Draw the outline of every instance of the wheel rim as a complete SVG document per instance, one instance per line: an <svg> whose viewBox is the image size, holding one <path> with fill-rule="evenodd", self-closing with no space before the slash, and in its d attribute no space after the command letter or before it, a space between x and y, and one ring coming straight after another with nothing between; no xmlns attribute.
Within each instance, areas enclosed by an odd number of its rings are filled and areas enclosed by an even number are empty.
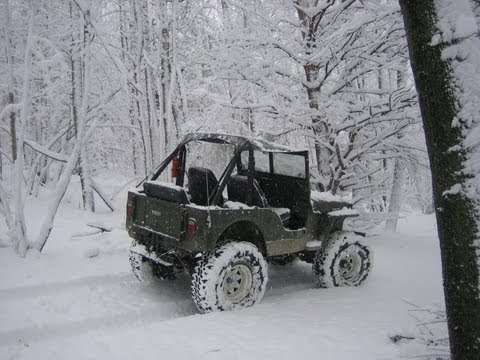
<svg viewBox="0 0 480 360"><path fill-rule="evenodd" d="M345 280L349 281L354 279L360 275L361 271L362 258L358 252L353 249L349 249L344 252L340 258L339 265L341 277Z"/></svg>
<svg viewBox="0 0 480 360"><path fill-rule="evenodd" d="M252 285L252 273L250 269L247 265L243 264L234 264L231 268L225 275L223 283L223 289L224 295L226 299L233 303L238 303L245 299L248 295L251 289Z"/></svg>

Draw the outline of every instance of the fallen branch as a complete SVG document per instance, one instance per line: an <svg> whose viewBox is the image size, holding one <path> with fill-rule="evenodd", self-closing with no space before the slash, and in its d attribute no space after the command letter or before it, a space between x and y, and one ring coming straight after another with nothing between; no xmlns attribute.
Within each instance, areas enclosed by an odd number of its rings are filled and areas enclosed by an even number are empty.
<svg viewBox="0 0 480 360"><path fill-rule="evenodd" d="M87 223L87 226L98 229L103 233L104 232L110 232L114 230L114 226L109 226L104 224L98 223Z"/></svg>
<svg viewBox="0 0 480 360"><path fill-rule="evenodd" d="M93 189L99 196L107 206L113 213L115 210L114 206L113 204L108 197L102 190L98 185L99 184L95 183L92 179L92 187Z"/></svg>
<svg viewBox="0 0 480 360"><path fill-rule="evenodd" d="M394 343L397 343L401 341L402 340L408 340L410 341L415 339L415 337L410 336L406 336L398 334L390 336L389 335L389 339Z"/></svg>
<svg viewBox="0 0 480 360"><path fill-rule="evenodd" d="M94 229L96 230L92 230L78 233L72 234L71 238L78 238L91 236L102 233L104 232L100 229Z"/></svg>

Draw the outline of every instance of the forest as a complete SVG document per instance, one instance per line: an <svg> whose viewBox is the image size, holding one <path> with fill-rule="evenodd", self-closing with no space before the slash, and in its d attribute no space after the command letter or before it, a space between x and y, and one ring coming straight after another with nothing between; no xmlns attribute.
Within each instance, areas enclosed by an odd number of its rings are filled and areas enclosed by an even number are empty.
<svg viewBox="0 0 480 360"><path fill-rule="evenodd" d="M433 211L428 165L416 95L410 68L400 9L396 1L293 2L289 1L93 1L20 1L2 0L1 69L0 196L1 210L10 236L2 235L2 242L15 243L20 255L28 248L41 249L48 238L57 209L72 176L81 178L82 208L94 212L99 201L109 199L95 179L99 174L123 174L132 179L141 179L156 166L184 135L193 132L217 132L258 137L311 150L311 172L319 188L334 193L350 193L369 218L387 219L392 230L401 204L429 213ZM27 238L23 209L26 199L37 196L43 189L53 189L41 231L32 239Z"/></svg>
<svg viewBox="0 0 480 360"><path fill-rule="evenodd" d="M480 119L478 115L480 71L480 6L478 0L247 0L0 0L0 260L6 269L0 275L0 315L0 357L41 359L64 358L156 358L159 348L167 358L226 358L272 358L318 358L318 343L325 358L338 359L477 359L479 346L480 202ZM136 185L155 174L166 157L178 161L177 144L191 134L239 135L252 143L275 144L271 149L302 149L307 166L299 167L311 192L305 204L315 214L315 199L347 199L350 208L339 211L360 216L344 221L342 230L363 238L354 244L366 244L359 256L366 275L350 288L329 281L331 289L312 289L310 263L299 255L282 268L273 256L253 240L219 238L214 249L193 256L193 282L182 275L174 282L141 283L131 258L137 239L132 240L132 200ZM203 283L215 276L208 273L223 256L227 273L220 286L225 286L239 268L265 300L251 309L196 316L211 311ZM335 266L334 241L329 236L316 241L313 275L326 276L329 260ZM203 163L209 157L217 167L227 154L202 146L192 147L192 157ZM256 265L229 262L229 250L254 254ZM300 232L311 224L305 219L299 226L283 225L286 233ZM250 148L248 184L253 189L254 156ZM274 173L274 155L270 154L266 172ZM288 199L290 190L284 189L275 199ZM255 285L254 266L259 268L260 285ZM214 199L220 203L227 179ZM367 285L357 288L373 266ZM208 228L211 224L209 196L207 191ZM138 253L140 264L152 260ZM250 188L245 205L253 199ZM249 237L256 232L242 228ZM59 338L71 347L58 345Z"/></svg>

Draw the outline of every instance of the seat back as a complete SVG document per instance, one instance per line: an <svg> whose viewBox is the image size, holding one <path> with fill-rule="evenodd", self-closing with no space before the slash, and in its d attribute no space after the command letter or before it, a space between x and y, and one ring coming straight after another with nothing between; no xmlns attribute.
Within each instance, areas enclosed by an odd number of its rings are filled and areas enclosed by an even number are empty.
<svg viewBox="0 0 480 360"><path fill-rule="evenodd" d="M231 201L239 202L247 204L248 182L247 176L241 175L235 175L231 177L227 185L228 199ZM268 206L268 204L262 190L255 179L253 179L253 183L252 204L249 205L263 208Z"/></svg>
<svg viewBox="0 0 480 360"><path fill-rule="evenodd" d="M187 174L188 182L188 188L191 202L201 206L205 206L209 205L209 199L218 183L218 181L214 174L210 169L198 167L190 167Z"/></svg>
<svg viewBox="0 0 480 360"><path fill-rule="evenodd" d="M170 202L181 204L188 204L189 202L186 194L184 189L178 186L176 186L170 183L166 183L158 181L145 181L143 185L145 194L152 197Z"/></svg>

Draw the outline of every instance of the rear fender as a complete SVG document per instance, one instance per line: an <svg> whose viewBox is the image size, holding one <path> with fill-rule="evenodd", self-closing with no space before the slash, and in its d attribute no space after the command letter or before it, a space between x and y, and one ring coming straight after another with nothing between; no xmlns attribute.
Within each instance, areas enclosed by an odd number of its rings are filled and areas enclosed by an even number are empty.
<svg viewBox="0 0 480 360"><path fill-rule="evenodd" d="M217 242L217 245L225 242L230 240L241 241L249 242L255 245L262 254L262 255L266 256L266 246L263 234L256 224L252 222L248 221L240 221L231 225L222 233Z"/></svg>

